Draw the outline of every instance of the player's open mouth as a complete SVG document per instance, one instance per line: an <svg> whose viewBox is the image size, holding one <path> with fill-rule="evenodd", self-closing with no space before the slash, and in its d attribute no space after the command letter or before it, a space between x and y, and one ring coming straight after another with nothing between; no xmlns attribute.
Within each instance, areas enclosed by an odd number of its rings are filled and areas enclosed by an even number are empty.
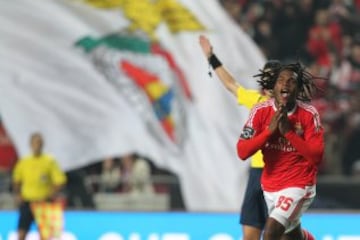
<svg viewBox="0 0 360 240"><path fill-rule="evenodd" d="M289 94L288 90L281 90L281 96L284 98L288 98L290 94Z"/></svg>

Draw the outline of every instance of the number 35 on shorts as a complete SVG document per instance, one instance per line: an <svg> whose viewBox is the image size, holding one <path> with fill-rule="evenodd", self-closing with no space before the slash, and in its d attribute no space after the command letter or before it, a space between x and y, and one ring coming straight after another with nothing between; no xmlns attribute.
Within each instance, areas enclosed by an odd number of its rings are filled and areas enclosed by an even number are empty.
<svg viewBox="0 0 360 240"><path fill-rule="evenodd" d="M291 205L294 201L291 197L287 197L283 195L281 195L278 199L277 204L276 202L275 208L280 208L285 211L288 211L291 206Z"/></svg>

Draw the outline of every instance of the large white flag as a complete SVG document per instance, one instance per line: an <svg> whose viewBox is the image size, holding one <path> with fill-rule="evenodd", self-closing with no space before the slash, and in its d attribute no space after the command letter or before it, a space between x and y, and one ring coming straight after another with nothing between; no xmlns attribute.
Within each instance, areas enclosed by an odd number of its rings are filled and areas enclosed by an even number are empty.
<svg viewBox="0 0 360 240"><path fill-rule="evenodd" d="M47 151L52 152L65 170L77 168L99 160L105 156L120 155L130 152L137 152L152 159L156 165L173 170L180 178L186 205L189 210L237 211L240 207L242 196L247 179L247 165L237 160L235 144L248 111L236 105L236 101L221 85L217 79L211 79L208 75L208 65L198 45L198 35L204 33L212 40L217 54L241 83L248 87L256 88L256 84L252 77L263 64L263 57L252 42L226 14L216 0L209 0L117 0L13 0L2 2L0 10L0 97L0 113L7 129L21 155L28 152L28 136L34 131L40 131L45 135Z"/></svg>

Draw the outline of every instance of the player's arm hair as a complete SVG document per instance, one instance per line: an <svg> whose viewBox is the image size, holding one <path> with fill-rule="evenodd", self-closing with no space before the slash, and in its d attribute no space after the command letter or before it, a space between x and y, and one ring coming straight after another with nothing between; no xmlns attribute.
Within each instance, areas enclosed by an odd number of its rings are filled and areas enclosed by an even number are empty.
<svg viewBox="0 0 360 240"><path fill-rule="evenodd" d="M237 90L239 86L239 85L234 78L230 73L223 65L222 63L214 53L212 53L208 59L210 65L214 71L217 76L228 91L234 95L236 98L237 96Z"/></svg>
<svg viewBox="0 0 360 240"><path fill-rule="evenodd" d="M237 89L238 89L240 85L239 84L225 67L223 65L218 67L213 71L215 72L217 76L228 91L234 95L236 98L237 96Z"/></svg>

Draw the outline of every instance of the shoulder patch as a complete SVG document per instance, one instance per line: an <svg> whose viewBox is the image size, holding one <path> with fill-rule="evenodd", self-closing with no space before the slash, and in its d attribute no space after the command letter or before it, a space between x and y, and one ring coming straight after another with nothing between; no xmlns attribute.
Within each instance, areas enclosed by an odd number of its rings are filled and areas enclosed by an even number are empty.
<svg viewBox="0 0 360 240"><path fill-rule="evenodd" d="M248 126L245 126L243 129L242 134L241 132L240 138L244 139L248 139L252 138L255 132L254 129Z"/></svg>

